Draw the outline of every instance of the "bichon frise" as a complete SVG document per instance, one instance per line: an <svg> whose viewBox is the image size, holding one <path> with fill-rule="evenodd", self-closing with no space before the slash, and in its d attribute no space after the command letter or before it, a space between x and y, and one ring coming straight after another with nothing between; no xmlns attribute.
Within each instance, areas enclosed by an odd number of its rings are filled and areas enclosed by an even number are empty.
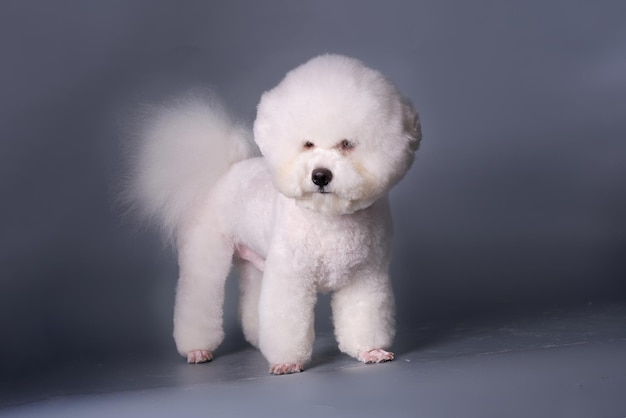
<svg viewBox="0 0 626 418"><path fill-rule="evenodd" d="M240 274L242 327L246 339L260 350L269 362L271 374L299 373L311 358L314 335L314 310L317 292L332 292L332 313L339 350L365 363L376 363L394 359L388 350L394 335L394 300L388 271L392 231L387 193L410 168L421 138L420 124L416 110L383 75L354 59L336 55L322 55L289 72L276 87L262 95L253 129L254 138L263 156L253 158L247 130L233 121L215 99L188 98L161 108L148 127L135 155L134 164L125 195L148 217L156 221L177 245L180 271L174 317L174 336L178 350L191 364L209 361L224 337L222 324L225 281L234 262Z"/></svg>

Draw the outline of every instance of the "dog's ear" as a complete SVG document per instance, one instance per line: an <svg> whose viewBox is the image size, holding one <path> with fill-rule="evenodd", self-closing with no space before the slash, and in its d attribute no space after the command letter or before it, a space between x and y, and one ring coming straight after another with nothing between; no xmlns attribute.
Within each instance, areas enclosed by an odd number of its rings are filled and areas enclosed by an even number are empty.
<svg viewBox="0 0 626 418"><path fill-rule="evenodd" d="M271 92L264 92L257 106L257 114L253 126L254 140L263 155L266 156L266 139L268 136L270 129L268 119L268 109L271 105L268 93Z"/></svg>
<svg viewBox="0 0 626 418"><path fill-rule="evenodd" d="M414 108L411 102L406 97L403 101L403 128L405 136L409 142L410 149L413 151L417 150L420 144L422 137L420 120L418 112Z"/></svg>

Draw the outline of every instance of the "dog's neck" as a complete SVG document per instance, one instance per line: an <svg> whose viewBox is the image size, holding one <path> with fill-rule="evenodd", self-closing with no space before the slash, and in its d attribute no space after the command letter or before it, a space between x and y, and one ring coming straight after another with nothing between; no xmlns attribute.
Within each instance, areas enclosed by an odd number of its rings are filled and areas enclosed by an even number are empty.
<svg viewBox="0 0 626 418"><path fill-rule="evenodd" d="M378 200L381 196L366 200L353 201L341 198L334 194L330 193L314 193L305 197L294 200L298 206L307 210L312 211L327 216L340 216L349 215L372 206L373 203Z"/></svg>

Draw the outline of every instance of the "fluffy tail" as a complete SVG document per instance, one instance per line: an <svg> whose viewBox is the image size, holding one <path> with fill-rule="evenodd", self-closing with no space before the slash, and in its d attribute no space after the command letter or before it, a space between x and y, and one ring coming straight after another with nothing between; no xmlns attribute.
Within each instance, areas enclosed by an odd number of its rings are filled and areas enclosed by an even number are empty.
<svg viewBox="0 0 626 418"><path fill-rule="evenodd" d="M217 180L236 162L251 157L250 132L232 119L218 100L213 96L193 94L164 105L154 106L147 109L140 122L139 137L129 152L129 170L122 194L122 200L125 206L142 220L146 220L160 228L168 240L175 238L178 228L208 193Z"/></svg>

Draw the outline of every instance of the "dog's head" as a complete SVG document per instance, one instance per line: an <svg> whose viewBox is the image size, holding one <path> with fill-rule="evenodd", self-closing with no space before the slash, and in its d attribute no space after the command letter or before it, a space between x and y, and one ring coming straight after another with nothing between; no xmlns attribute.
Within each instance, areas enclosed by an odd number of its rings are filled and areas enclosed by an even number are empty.
<svg viewBox="0 0 626 418"><path fill-rule="evenodd" d="M323 55L315 58L289 72L277 86L263 95L258 106L254 130L255 140L270 166L276 187L284 195L295 200L301 206L326 214L346 214L368 207L401 179L409 168L421 138L419 118L413 107L382 74L365 66L358 60L336 55Z"/></svg>

